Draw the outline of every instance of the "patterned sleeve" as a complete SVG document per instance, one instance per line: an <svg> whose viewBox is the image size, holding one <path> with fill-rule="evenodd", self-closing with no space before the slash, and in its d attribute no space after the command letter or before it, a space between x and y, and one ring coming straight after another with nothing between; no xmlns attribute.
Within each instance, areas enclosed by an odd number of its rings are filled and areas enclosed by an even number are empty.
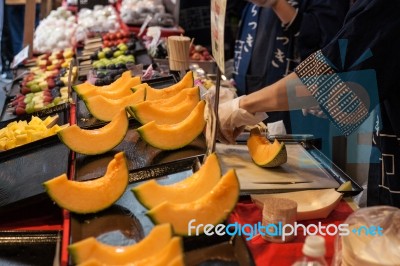
<svg viewBox="0 0 400 266"><path fill-rule="evenodd" d="M296 73L302 82L308 89L320 105L329 118L341 131L346 136L352 133L368 116L368 108L364 102L352 91L330 65L324 56L321 51L317 51L301 63L296 69Z"/></svg>

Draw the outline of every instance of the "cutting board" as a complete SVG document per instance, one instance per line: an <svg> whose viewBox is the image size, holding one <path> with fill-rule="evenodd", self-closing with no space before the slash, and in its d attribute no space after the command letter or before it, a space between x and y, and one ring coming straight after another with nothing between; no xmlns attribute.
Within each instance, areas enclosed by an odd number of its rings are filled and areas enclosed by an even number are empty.
<svg viewBox="0 0 400 266"><path fill-rule="evenodd" d="M259 193L270 193L310 189L335 188L339 187L339 183L330 175L314 157L312 157L302 145L298 143L286 143L287 155L287 163L275 168L263 168L256 165L252 160L246 145L229 145L217 143L216 148L216 152L219 157L223 173L226 173L229 169L234 168L239 178L241 191L242 194ZM258 182L281 182L274 184L261 184ZM282 184L282 182L287 182L287 184Z"/></svg>

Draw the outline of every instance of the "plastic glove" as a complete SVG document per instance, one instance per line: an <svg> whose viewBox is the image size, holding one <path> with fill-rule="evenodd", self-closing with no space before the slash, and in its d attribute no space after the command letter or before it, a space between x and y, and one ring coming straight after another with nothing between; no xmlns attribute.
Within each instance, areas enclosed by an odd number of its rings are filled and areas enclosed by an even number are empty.
<svg viewBox="0 0 400 266"><path fill-rule="evenodd" d="M223 103L219 106L218 114L219 118L219 131L217 137L221 142L228 144L232 144L236 143L236 139L239 134L243 131L244 127L248 125L250 126L255 125L267 118L267 114L263 112L259 112L254 115L250 113L243 109L239 108L239 102L243 96L234 99Z"/></svg>
<svg viewBox="0 0 400 266"><path fill-rule="evenodd" d="M274 6L277 2L279 0L248 0L252 3L258 6L265 7L270 7Z"/></svg>

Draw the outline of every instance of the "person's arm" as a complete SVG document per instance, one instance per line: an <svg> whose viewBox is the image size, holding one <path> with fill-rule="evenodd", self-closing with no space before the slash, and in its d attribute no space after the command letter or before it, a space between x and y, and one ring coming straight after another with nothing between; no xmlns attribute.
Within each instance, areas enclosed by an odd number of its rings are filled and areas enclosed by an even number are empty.
<svg viewBox="0 0 400 266"><path fill-rule="evenodd" d="M293 72L275 83L251 94L242 97L239 103L239 107L251 113L281 111L293 110L310 107L318 105L316 101L311 95L308 89L301 82L296 73Z"/></svg>

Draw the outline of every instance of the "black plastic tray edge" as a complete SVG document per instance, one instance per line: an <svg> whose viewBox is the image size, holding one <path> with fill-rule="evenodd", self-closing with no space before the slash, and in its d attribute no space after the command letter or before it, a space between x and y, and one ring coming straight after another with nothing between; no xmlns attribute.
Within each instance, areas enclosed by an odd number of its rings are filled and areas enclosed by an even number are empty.
<svg viewBox="0 0 400 266"><path fill-rule="evenodd" d="M26 244L30 244L35 245L43 243L56 243L61 240L61 231L57 230L17 230L19 231L11 230L0 230L0 245L11 245Z"/></svg>
<svg viewBox="0 0 400 266"><path fill-rule="evenodd" d="M310 135L277 135L275 136L271 136L271 139L274 138L278 139L280 141L284 141L288 143L298 143L302 145L309 153L314 158L320 163L324 170L328 172L330 176L340 184L340 185L349 180L352 184L352 191L342 191L344 197L348 197L355 196L362 192L363 188L353 179L342 170L330 160L314 145L318 145L318 139L317 139ZM272 193L287 192L294 191L293 189L285 191L281 189L276 191L272 190L268 190L264 191L260 190L254 191L249 190L245 191L241 191L241 195L246 196L255 193ZM240 144L245 144L244 140L241 139L237 142ZM331 166L330 168L329 163Z"/></svg>

